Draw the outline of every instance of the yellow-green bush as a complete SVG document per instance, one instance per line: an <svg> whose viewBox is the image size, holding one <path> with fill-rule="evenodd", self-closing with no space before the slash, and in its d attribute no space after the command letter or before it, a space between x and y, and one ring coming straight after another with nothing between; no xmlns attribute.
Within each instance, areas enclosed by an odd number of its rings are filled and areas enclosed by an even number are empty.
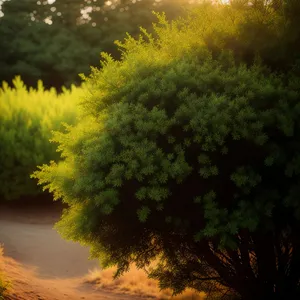
<svg viewBox="0 0 300 300"><path fill-rule="evenodd" d="M39 81L36 89L26 87L19 76L13 80L13 85L12 89L5 81L0 89L0 194L0 198L7 200L14 199L24 196L36 195L40 192L35 183L29 176L37 165L43 164L51 160L55 160L60 157L56 151L56 145L50 144L51 134L51 130L62 130L64 122L71 125L75 123L77 112L76 103L83 94L83 89L73 86L70 90L64 89L62 93L58 94L55 89L45 90L41 81Z"/></svg>

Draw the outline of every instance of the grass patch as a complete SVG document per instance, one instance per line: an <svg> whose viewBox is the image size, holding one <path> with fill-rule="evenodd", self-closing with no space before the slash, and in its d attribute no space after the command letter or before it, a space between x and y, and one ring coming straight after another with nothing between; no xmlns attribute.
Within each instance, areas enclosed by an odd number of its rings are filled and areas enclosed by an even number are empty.
<svg viewBox="0 0 300 300"><path fill-rule="evenodd" d="M0 300L4 300L7 293L11 285L9 281L6 278L4 273L3 272L3 249L1 245L0 246Z"/></svg>
<svg viewBox="0 0 300 300"><path fill-rule="evenodd" d="M85 282L96 285L97 288L106 290L117 293L128 294L134 296L138 296L146 298L162 299L183 300L205 300L205 293L195 293L194 291L188 290L182 294L176 297L172 297L172 291L168 289L161 291L158 286L158 281L148 278L146 273L142 270L137 269L136 267L132 266L129 272L126 273L118 279L114 280L113 275L116 269L115 268L111 268L103 270L95 270L91 271L85 278Z"/></svg>

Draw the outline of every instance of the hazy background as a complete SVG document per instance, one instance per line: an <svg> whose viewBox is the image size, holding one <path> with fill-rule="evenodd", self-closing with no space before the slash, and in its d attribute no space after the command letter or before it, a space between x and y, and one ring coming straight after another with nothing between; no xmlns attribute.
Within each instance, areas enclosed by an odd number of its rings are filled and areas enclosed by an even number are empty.
<svg viewBox="0 0 300 300"><path fill-rule="evenodd" d="M134 36L139 35L139 25L151 31L152 24L156 19L152 12L154 10L160 12L164 11L170 20L185 14L185 9L195 6L202 1L180 0L112 0L108 1L100 0L50 0L46 1L26 0L12 0L6 1L0 0L1 9L0 14L0 82L5 81L10 83L15 76L20 75L26 85L36 86L37 80L41 79L47 88L53 86L59 89L62 85L69 86L73 83L80 83L79 73L89 74L90 66L99 66L100 55L102 51L108 52L115 58L119 58L120 54L114 41L121 40L126 36L126 32Z"/></svg>

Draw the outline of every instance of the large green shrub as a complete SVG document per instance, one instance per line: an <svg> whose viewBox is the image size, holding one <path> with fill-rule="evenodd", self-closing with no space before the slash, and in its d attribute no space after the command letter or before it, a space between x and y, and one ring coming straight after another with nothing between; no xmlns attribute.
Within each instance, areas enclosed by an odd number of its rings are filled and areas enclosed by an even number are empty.
<svg viewBox="0 0 300 300"><path fill-rule="evenodd" d="M56 227L64 237L92 245L92 255L100 258L104 266L118 265L118 275L127 270L133 261L140 267L146 267L154 259L159 259L159 267L150 271L150 276L159 279L162 288L171 287L177 293L188 287L205 291L212 296L218 293L231 291L245 299L295 299L299 298L300 260L299 233L300 217L299 189L300 183L300 85L295 73L288 76L273 74L258 62L248 67L241 63L241 59L226 50L214 52L205 38L218 39L217 29L228 36L236 36L245 17L240 13L236 15L241 22L232 23L232 14L207 5L199 14L193 14L186 20L169 23L162 17L155 27L157 39L145 33L145 37L135 40L129 37L120 47L124 49L122 61L115 61L106 54L102 70L94 69L89 79L90 95L81 104L85 113L76 126L68 128L67 133L57 132L54 137L64 161L43 166L32 175L57 198L61 198L70 206Z"/></svg>
<svg viewBox="0 0 300 300"><path fill-rule="evenodd" d="M32 88L28 89L19 77L16 77L13 83L15 87L11 88L4 82L0 91L0 180L1 184L0 189L0 198L5 199L15 199L21 196L26 196L35 195L41 192L37 187L35 181L30 179L30 175L37 165L45 163L51 160L55 160L59 158L55 145L49 143L52 130L62 130L63 126L61 123L74 124L76 120L77 111L76 102L83 93L83 89L74 87L70 90L64 89L63 93L58 95L54 89L46 90L43 87L42 82L39 82L37 89Z"/></svg>

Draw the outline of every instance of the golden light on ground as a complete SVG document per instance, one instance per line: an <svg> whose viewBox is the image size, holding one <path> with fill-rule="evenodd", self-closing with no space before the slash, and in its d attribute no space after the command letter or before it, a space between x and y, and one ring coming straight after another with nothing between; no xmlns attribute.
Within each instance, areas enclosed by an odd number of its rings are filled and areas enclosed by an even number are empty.
<svg viewBox="0 0 300 300"><path fill-rule="evenodd" d="M114 280L113 275L115 271L115 268L111 268L104 270L100 270L96 269L90 272L85 278L85 282L93 285L97 288L101 290L113 291L116 293L120 293L130 295L133 297L136 296L146 298L181 300L193 299L196 300L206 300L205 293L196 293L191 290L187 290L182 294L172 298L172 290L160 290L158 286L158 282L152 279L148 278L146 273L142 270L138 270L136 267L132 266L129 272L126 273L118 279Z"/></svg>

